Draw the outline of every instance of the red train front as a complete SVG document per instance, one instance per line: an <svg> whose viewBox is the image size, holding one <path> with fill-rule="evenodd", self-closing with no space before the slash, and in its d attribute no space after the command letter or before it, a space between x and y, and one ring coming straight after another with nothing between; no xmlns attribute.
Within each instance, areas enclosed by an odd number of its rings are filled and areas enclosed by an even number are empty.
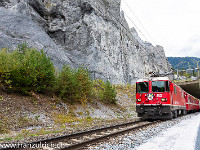
<svg viewBox="0 0 200 150"><path fill-rule="evenodd" d="M138 113L138 117L140 117L143 119L170 119L180 114L186 114L186 93L178 86L177 86L170 81L168 77L151 77L149 78L141 79L136 82L136 89L137 87L136 96L136 112Z"/></svg>

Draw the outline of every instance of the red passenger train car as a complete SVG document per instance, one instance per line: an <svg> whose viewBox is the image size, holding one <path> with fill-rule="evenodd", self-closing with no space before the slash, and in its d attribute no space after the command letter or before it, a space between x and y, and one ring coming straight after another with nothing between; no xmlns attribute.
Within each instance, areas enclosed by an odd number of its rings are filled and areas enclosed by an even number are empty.
<svg viewBox="0 0 200 150"><path fill-rule="evenodd" d="M138 113L138 117L140 117L143 119L168 119L175 118L179 115L185 115L187 112L192 111L196 111L200 109L200 104L199 99L196 98L184 91L183 89L172 82L170 80L168 77L148 77L150 78L139 79L136 83L136 112Z"/></svg>
<svg viewBox="0 0 200 150"><path fill-rule="evenodd" d="M191 112L199 110L199 100L191 95L189 94L187 94L186 97L186 107L187 111L190 111Z"/></svg>

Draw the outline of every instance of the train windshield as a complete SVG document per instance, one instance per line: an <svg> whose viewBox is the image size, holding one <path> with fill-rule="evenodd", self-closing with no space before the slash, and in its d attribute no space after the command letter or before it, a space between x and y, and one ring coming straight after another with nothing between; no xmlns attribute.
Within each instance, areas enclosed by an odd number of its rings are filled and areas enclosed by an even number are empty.
<svg viewBox="0 0 200 150"><path fill-rule="evenodd" d="M152 91L155 92L164 92L165 90L165 81L152 81Z"/></svg>
<svg viewBox="0 0 200 150"><path fill-rule="evenodd" d="M137 93L148 93L149 89L148 86L149 88L148 82L141 82L137 83Z"/></svg>

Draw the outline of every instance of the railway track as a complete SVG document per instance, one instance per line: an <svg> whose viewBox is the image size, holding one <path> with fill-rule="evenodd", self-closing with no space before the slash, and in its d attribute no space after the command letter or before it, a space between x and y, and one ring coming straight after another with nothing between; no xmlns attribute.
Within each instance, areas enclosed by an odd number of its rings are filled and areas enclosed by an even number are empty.
<svg viewBox="0 0 200 150"><path fill-rule="evenodd" d="M117 125L108 127L102 128L97 129L69 135L62 136L50 139L43 140L30 143L24 143L23 145L19 145L22 147L17 147L14 149L19 149L23 148L30 149L35 148L33 149L54 150L58 150L56 149L62 150L66 149L67 150L71 150L80 149L90 144L93 144L102 141L106 140L111 137L119 135L127 132L136 130L144 128L158 123L162 121L149 122L145 121L134 121L136 122L131 122Z"/></svg>

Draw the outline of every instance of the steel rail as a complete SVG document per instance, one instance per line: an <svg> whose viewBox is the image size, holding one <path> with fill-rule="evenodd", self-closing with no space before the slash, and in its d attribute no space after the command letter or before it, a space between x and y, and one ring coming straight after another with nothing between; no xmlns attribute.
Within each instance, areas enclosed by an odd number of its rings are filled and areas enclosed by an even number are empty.
<svg viewBox="0 0 200 150"><path fill-rule="evenodd" d="M130 122L116 125L107 127L100 128L87 131L75 133L67 135L60 136L52 138L42 140L38 141L31 142L27 143L21 143L19 149L17 146L12 148L0 148L0 150L11 150L15 149L18 150L31 145L36 145L40 144L40 145L49 143L54 142L58 142L65 139L78 137L81 136L89 134L94 134L92 133L100 132L106 130L117 128L121 127L126 126L137 124L141 122L144 122L142 121L133 121L135 122ZM9 146L9 143L8 144Z"/></svg>
<svg viewBox="0 0 200 150"><path fill-rule="evenodd" d="M82 148L90 144L93 144L104 140L108 138L122 134L127 132L134 131L138 129L141 129L148 126L161 122L162 121L155 121L157 122L153 122L149 123L134 127L119 131L106 135L104 135L100 137L89 140L79 143L72 145L62 148L58 149L61 150L74 150Z"/></svg>
<svg viewBox="0 0 200 150"><path fill-rule="evenodd" d="M82 137L82 139L84 135L89 135L97 133L101 133L102 135L97 136L99 137L94 137L94 139L89 138L91 139L85 141L73 144L69 144L71 145L65 147L57 148L55 149L64 150L73 150L82 148L90 144L92 144L105 140L110 137L116 136L122 134L126 132L133 131L161 122L161 121L148 122L144 124L137 126L127 128L131 125L136 125L140 123L144 123L144 121L133 121L135 122L130 122L116 125L107 127L100 128L82 132L56 137L32 142L28 143L24 143L20 145L21 147L8 148L0 149L1 150L11 150L16 149L16 150L25 148L27 149L31 149L31 146L37 145L35 146L42 145L46 145L50 143L57 143L61 142L63 143L67 143L66 140L69 139L69 140L78 137ZM119 129L119 131L114 131L116 132L111 131L112 133L105 134L108 132L102 134L101 132L105 132L105 131L114 129L122 127L126 128L124 129Z"/></svg>

